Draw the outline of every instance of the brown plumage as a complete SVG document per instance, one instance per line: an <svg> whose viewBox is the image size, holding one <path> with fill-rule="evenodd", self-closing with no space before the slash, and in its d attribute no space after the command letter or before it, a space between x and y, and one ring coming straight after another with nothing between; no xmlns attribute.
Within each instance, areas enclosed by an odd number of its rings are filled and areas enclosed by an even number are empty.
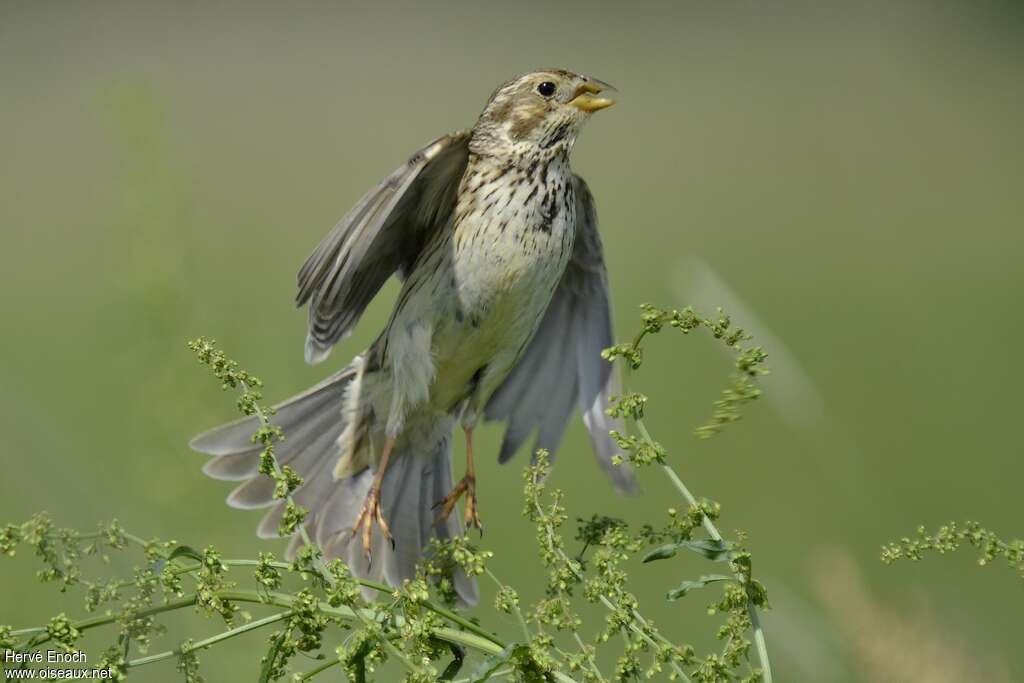
<svg viewBox="0 0 1024 683"><path fill-rule="evenodd" d="M361 199L321 243L299 271L297 303L309 306L308 362L324 361L333 345L353 329L371 299L393 273L404 281L386 328L367 351L320 385L280 405L275 419L287 435L278 456L306 478L295 498L311 511L305 526L329 557L343 557L356 574L397 584L413 575L416 562L432 536L447 538L463 532L454 505L464 496L467 522L479 526L471 436L479 417L508 423L499 458L503 463L536 431L538 448L556 449L574 406L579 405L599 459L620 490L633 486L629 470L611 464L615 448L607 433L614 425L604 412L612 386L611 368L598 354L612 339L606 278L592 195L584 182L569 169L569 155L581 126L591 113L612 104L600 95L609 85L563 70L543 70L515 78L496 89L472 130L445 136L426 146ZM204 469L212 477L245 481L228 499L236 507L275 506L260 525L260 535L272 535L283 511L267 479L256 474L258 451L248 440L253 423L243 420L205 433L193 441L194 449L215 456ZM467 475L453 487L450 444L456 422L466 431ZM463 602L475 602L476 586L464 576L456 576L456 588Z"/></svg>

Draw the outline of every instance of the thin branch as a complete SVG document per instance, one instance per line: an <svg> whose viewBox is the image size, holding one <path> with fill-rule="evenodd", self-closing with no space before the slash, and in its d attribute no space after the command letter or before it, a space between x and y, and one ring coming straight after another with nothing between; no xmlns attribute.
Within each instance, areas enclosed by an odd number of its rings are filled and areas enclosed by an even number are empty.
<svg viewBox="0 0 1024 683"><path fill-rule="evenodd" d="M453 611L429 600L419 603L425 608L449 621L462 627L467 630L491 641L500 648L504 648L507 644L496 636ZM262 563L256 560L242 559L221 560L224 566L254 567L264 565L291 572L301 573L309 570L296 570L291 563L276 561ZM364 587L377 591L378 593L390 595L394 592L394 588L385 584L352 576L353 581ZM183 573L190 573L200 569L202 565L193 565L181 568ZM316 575L329 586L328 577L318 567Z"/></svg>
<svg viewBox="0 0 1024 683"><path fill-rule="evenodd" d="M636 610L630 610L631 620L628 627L650 645L657 648L660 644L653 639L647 630L657 634L664 644L674 647L672 643L659 634L649 624ZM577 564L554 541L554 531L548 523L543 526L546 532L549 551L555 552L577 579L583 582L584 576L577 568ZM599 598L603 605L612 612L621 611L619 606L602 593ZM674 659L670 659L669 662L678 675L685 681L692 683L690 678ZM544 513L535 494L531 502L539 516L543 517ZM633 622L639 622L644 628L638 626ZM534 477L534 484L538 483Z"/></svg>
<svg viewBox="0 0 1024 683"><path fill-rule="evenodd" d="M420 672L421 668L388 639L384 639L382 643L389 654L399 661L409 670L415 672ZM322 553L317 552L314 558L314 563L322 578L328 586L333 585L323 559ZM252 404L253 412L263 427L271 426L268 414L255 400ZM313 542L307 531L304 520L299 523L297 531L304 545L320 550ZM283 471L272 449L268 448L269 459L277 476L283 477ZM365 628L371 627L373 624L362 615L360 610L354 610L355 615ZM294 506L298 506L289 490L285 490L285 501ZM249 392L251 388L244 380L239 382L245 392Z"/></svg>
<svg viewBox="0 0 1024 683"><path fill-rule="evenodd" d="M282 621L291 617L293 612L289 610L257 620L236 628L217 634L211 637L194 643L186 647L182 647L129 661L124 665L128 668L142 666L194 651L206 648L228 639L268 625Z"/></svg>
<svg viewBox="0 0 1024 683"><path fill-rule="evenodd" d="M532 639L532 634L521 610L517 604L511 604L512 610L528 643ZM489 568L485 568L485 573L496 585L500 590L506 587Z"/></svg>
<svg viewBox="0 0 1024 683"><path fill-rule="evenodd" d="M441 627L433 630L432 635L441 641L470 648L489 655L501 652L505 646L491 637L484 637L453 628ZM227 601L271 605L291 610L296 597L283 593L275 592L266 593L253 590L222 590L214 592L214 596ZM378 617L378 612L368 608L332 607L320 601L317 607L321 613L346 621L360 621L365 624L372 624ZM193 606L197 603L197 595L191 594L182 598L138 612L136 616L140 618ZM79 631L86 630L117 622L117 614L74 621L72 626ZM216 643L257 627L252 624L263 625L263 619L222 633L212 637ZM45 627L35 631L41 634L46 633L44 637L32 641L17 649L27 650L48 642L51 638ZM207 641L201 641L190 649L196 649ZM164 658L169 655L162 653Z"/></svg>
<svg viewBox="0 0 1024 683"><path fill-rule="evenodd" d="M337 657L329 659L324 663L300 675L299 681L307 681L318 675L324 671L340 664L341 660Z"/></svg>
<svg viewBox="0 0 1024 683"><path fill-rule="evenodd" d="M752 601L748 597L747 604L747 611L750 619L754 642L761 668L763 683L772 683L772 674L764 630L759 617L759 611ZM700 510L699 502L669 464L662 462L661 467L670 480L688 502L690 506ZM724 542L723 537L711 519L706 515L702 514L702 525L712 539L719 542ZM642 437L652 448L657 446L641 418L636 418L635 422ZM737 574L737 578L742 578Z"/></svg>
<svg viewBox="0 0 1024 683"><path fill-rule="evenodd" d="M195 605L197 598L195 594L135 613L136 618L142 618ZM73 623L74 628L79 631L87 630L116 622L119 615L114 614L84 619ZM45 634L43 637L31 639L18 649L23 651L37 647L51 640L48 630L43 628L23 629L23 631L30 631L41 632L40 635Z"/></svg>

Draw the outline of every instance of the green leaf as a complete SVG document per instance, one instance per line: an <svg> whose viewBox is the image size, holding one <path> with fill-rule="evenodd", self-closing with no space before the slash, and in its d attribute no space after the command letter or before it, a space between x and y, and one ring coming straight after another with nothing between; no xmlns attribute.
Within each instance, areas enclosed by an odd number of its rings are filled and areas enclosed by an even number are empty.
<svg viewBox="0 0 1024 683"><path fill-rule="evenodd" d="M643 563L673 557L680 548L685 548L697 553L712 561L727 561L733 546L730 542L708 539L692 541L684 541L663 545L646 554L642 559Z"/></svg>
<svg viewBox="0 0 1024 683"><path fill-rule="evenodd" d="M660 546L654 550L647 553L642 559L643 563L669 558L675 556L679 545L673 543Z"/></svg>
<svg viewBox="0 0 1024 683"><path fill-rule="evenodd" d="M451 681L458 673L461 669L463 665L465 657L465 653L464 649L457 645L448 643L448 646L453 656L452 660L445 669L437 681Z"/></svg>
<svg viewBox="0 0 1024 683"><path fill-rule="evenodd" d="M179 557L187 557L202 562L204 561L204 556L192 547L184 545L180 545L171 552L167 559L169 562Z"/></svg>
<svg viewBox="0 0 1024 683"><path fill-rule="evenodd" d="M696 541L687 541L680 543L681 546L699 554L711 561L725 561L729 559L729 554L733 548L733 544L725 541L705 539Z"/></svg>
<svg viewBox="0 0 1024 683"><path fill-rule="evenodd" d="M732 576L714 574L712 575L704 575L694 581L687 580L680 583L678 587L672 590L667 593L667 599L673 601L683 597L691 590L704 587L709 584L714 582L734 580Z"/></svg>
<svg viewBox="0 0 1024 683"><path fill-rule="evenodd" d="M521 643L512 643L506 647L500 652L492 655L482 662L469 679L469 683L482 683L487 680L504 664L514 657L522 654L528 652L528 646Z"/></svg>

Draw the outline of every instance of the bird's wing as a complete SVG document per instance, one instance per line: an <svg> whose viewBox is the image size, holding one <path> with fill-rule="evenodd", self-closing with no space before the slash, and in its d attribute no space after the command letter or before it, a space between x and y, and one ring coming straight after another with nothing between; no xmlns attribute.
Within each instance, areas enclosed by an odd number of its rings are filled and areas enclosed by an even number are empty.
<svg viewBox="0 0 1024 683"><path fill-rule="evenodd" d="M467 165L469 132L463 131L439 138L420 150L362 198L322 241L299 271L297 302L299 306L309 303L309 327L306 345L306 362L316 363L326 358L332 346L352 330L370 301L394 272L404 278L427 239L453 212L459 182Z"/></svg>
<svg viewBox="0 0 1024 683"><path fill-rule="evenodd" d="M485 410L485 419L508 421L499 457L500 462L508 461L533 432L538 432L535 447L553 452L559 444L577 401L590 434L596 457L620 491L634 490L633 474L626 464L614 465L611 458L619 451L608 433L611 429L623 430L620 423L606 414L610 395L615 392L616 380L611 364L601 357L601 351L613 343L611 314L607 278L593 197L584 181L578 176L574 176L576 200L576 233L573 255L534 337L510 374L489 400Z"/></svg>

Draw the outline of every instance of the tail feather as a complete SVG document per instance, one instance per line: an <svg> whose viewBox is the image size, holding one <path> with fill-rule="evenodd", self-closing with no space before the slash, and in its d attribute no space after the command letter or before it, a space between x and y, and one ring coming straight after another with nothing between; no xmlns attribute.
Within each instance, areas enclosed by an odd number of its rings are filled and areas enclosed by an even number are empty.
<svg viewBox="0 0 1024 683"><path fill-rule="evenodd" d="M355 576L396 586L415 577L416 566L433 537L445 539L461 535L464 529L456 513L435 526L432 505L443 498L453 486L450 431L425 453L410 446L394 453L382 482L383 512L396 543L393 548L375 527L372 542L372 557L367 562L360 539L351 533L373 478L373 467L365 467L342 479L334 479L334 469L341 458L348 413L345 409L346 391L359 373L351 366L276 407L271 422L284 430L285 438L275 450L279 463L289 465L304 478L304 484L292 494L296 502L310 511L303 528L319 544L327 559L342 558ZM228 495L228 505L248 509L272 506L262 519L256 532L260 538L277 538L285 504L273 498L273 481L257 472L261 447L250 440L258 425L257 418L245 418L203 433L191 442L192 449L214 456L202 470L213 478L243 482ZM478 598L476 582L460 571L453 577L457 594L464 603L474 605ZM302 544L301 534L294 534L285 555L292 559ZM369 599L374 591L364 591Z"/></svg>
<svg viewBox="0 0 1024 683"><path fill-rule="evenodd" d="M434 447L431 453L396 451L382 481L381 497L384 517L388 523L394 542L393 547L375 527L372 537L372 554L369 560L364 556L361 539L351 533L373 476L372 470L366 469L354 476L336 483L328 501L320 507L320 513L312 525L316 531L314 538L329 556L342 557L356 576L396 586L416 576L416 565L426 550L432 537L446 539L461 535L464 529L456 513L443 522L435 525L433 504L442 499L454 485L451 466L450 436L446 435ZM461 601L468 605L476 604L478 597L476 582L458 570L453 577L456 591ZM369 598L374 591L363 591Z"/></svg>
<svg viewBox="0 0 1024 683"><path fill-rule="evenodd" d="M228 454L211 459L203 466L203 473L214 479L232 481L240 481L248 479L258 474L258 459L253 457L253 452L245 452Z"/></svg>
<svg viewBox="0 0 1024 683"><path fill-rule="evenodd" d="M313 527L315 532L312 536L321 547L327 557L337 557L343 560L354 574L366 578L366 560L357 552L360 547L359 542L353 542L351 531L372 482L372 472L367 469L353 476L338 482L338 487L331 495L321 514L317 518Z"/></svg>
<svg viewBox="0 0 1024 683"><path fill-rule="evenodd" d="M314 511L323 506L325 500L331 495L333 487L340 486L342 482L335 482L330 475L331 458L323 458L308 473L304 474L304 484L292 495L295 502L309 510ZM286 505L283 501L275 501L274 507L265 515L257 529L257 537L269 539L279 537L278 531Z"/></svg>
<svg viewBox="0 0 1024 683"><path fill-rule="evenodd" d="M424 468L430 464L423 459L414 456L406 457L393 476L385 476L382 489L382 499L385 505L385 517L389 522L390 531L395 542L391 552L382 553L384 576L389 584L400 585L404 580L415 578L415 567L423 551L420 532L420 522L425 508L430 512L430 503L425 504L420 499L420 485L424 477Z"/></svg>
<svg viewBox="0 0 1024 683"><path fill-rule="evenodd" d="M268 507L276 502L274 495L275 483L271 478L257 474L252 478L236 487L227 498L227 504L232 507L242 509L258 509ZM324 458L322 456L326 449L321 448L319 453L316 446L326 440L330 446L331 440L319 439L300 452L298 456L286 463L279 461L282 465L287 464L297 472L310 474Z"/></svg>
<svg viewBox="0 0 1024 683"><path fill-rule="evenodd" d="M280 426L286 433L306 422L310 414L318 414L326 405L332 408L340 404L341 397L349 381L354 375L354 368L345 368L305 391L274 407L275 414L271 420L273 424ZM192 449L209 455L220 456L260 450L253 443L251 438L258 425L258 419L254 417L246 417L209 430L195 437L189 444Z"/></svg>
<svg viewBox="0 0 1024 683"><path fill-rule="evenodd" d="M333 417L331 423L321 427L322 431L300 449L293 449L288 458L278 459L281 465L287 464L302 476L306 481L299 491L311 485L323 467L323 462L336 459L337 450L336 443L341 431L337 426L341 421L340 413ZM229 506L244 509L255 509L267 507L275 503L274 494L275 483L271 478L258 474L232 491L227 500Z"/></svg>
<svg viewBox="0 0 1024 683"><path fill-rule="evenodd" d="M433 473L431 505L444 499L454 485L454 479L452 469L452 461L450 455L450 435L446 440L445 457L436 457L432 466ZM428 540L431 532L435 532L440 539L450 539L463 534L463 527L457 513L453 512L445 522L434 527L434 523L432 518L433 510L428 510L428 518L421 520L421 534L426 532ZM455 571L454 580L455 589L461 600L468 605L475 605L478 600L478 588L475 579L467 576L462 570Z"/></svg>
<svg viewBox="0 0 1024 683"><path fill-rule="evenodd" d="M339 411L329 409L329 404L313 407L321 412L313 413L306 421L295 424L285 435L285 439L275 449L276 458L280 464L289 464L300 454L308 450L312 442L337 425L341 418ZM263 449L262 445L250 443L246 450L216 456L205 465L203 470L207 475L217 479L238 481L252 478L258 474L259 454ZM251 429L256 430L256 422L248 423Z"/></svg>
<svg viewBox="0 0 1024 683"><path fill-rule="evenodd" d="M338 546L339 541L347 541L366 495L372 482L372 473L368 468L355 475L336 482L316 519L315 533L312 537L318 545L326 549L330 545Z"/></svg>

